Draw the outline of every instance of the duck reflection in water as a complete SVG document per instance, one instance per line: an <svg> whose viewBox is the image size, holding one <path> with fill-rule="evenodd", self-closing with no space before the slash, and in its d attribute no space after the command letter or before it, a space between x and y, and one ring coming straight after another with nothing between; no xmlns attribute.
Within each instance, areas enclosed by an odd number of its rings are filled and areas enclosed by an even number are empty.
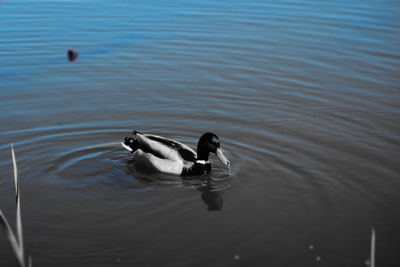
<svg viewBox="0 0 400 267"><path fill-rule="evenodd" d="M156 177L150 175L155 173L150 171L146 168L140 165L136 164L135 160L128 160L127 165L125 170L126 174L130 175L135 177L135 179L144 184L154 183L158 184L162 184L172 186L182 185L190 187L194 187L201 192L201 198L207 206L208 211L221 211L223 206L223 192L229 188L230 188L230 176L226 177L222 179L215 179L209 176L204 176L200 178L182 179L177 180L175 176L168 176ZM177 183L170 183L175 180Z"/></svg>
<svg viewBox="0 0 400 267"><path fill-rule="evenodd" d="M223 192L230 186L228 182L229 181L214 181L210 178L207 178L203 183L198 189L198 190L202 192L201 195L202 200L206 203L208 207L208 211L221 211L223 206Z"/></svg>

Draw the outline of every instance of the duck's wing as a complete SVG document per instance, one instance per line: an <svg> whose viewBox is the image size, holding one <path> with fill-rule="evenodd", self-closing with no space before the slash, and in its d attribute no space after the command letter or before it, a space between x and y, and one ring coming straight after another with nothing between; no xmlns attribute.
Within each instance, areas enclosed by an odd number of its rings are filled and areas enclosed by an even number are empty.
<svg viewBox="0 0 400 267"><path fill-rule="evenodd" d="M136 133L137 140L140 148L146 153L150 153L158 157L175 161L195 161L197 158L197 154L193 149L186 145L177 141L157 135Z"/></svg>
<svg viewBox="0 0 400 267"><path fill-rule="evenodd" d="M147 167L151 168L160 172L178 175L181 175L183 170L184 164L182 161L178 161L169 159L161 158L151 153L147 153L141 150L142 149L138 149L133 153L133 157L137 162L142 164Z"/></svg>

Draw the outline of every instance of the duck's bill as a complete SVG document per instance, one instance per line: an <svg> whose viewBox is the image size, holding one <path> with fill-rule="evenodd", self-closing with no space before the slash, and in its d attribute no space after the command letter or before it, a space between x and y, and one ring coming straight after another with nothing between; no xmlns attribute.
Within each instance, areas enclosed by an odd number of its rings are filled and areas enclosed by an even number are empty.
<svg viewBox="0 0 400 267"><path fill-rule="evenodd" d="M223 164L229 168L230 164L229 160L226 158L221 149L222 148L218 148L216 152L216 154L219 159Z"/></svg>

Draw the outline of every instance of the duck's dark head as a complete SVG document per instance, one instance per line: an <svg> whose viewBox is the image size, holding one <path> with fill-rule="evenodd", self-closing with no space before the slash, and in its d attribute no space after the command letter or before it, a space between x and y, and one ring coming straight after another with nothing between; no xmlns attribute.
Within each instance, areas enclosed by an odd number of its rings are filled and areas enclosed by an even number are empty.
<svg viewBox="0 0 400 267"><path fill-rule="evenodd" d="M199 140L197 148L197 152L198 160L201 160L208 161L210 152L211 153L213 153L217 155L219 159L225 166L229 166L230 164L229 160L225 157L221 149L220 142L218 136L212 133L209 133L209 132L202 135Z"/></svg>

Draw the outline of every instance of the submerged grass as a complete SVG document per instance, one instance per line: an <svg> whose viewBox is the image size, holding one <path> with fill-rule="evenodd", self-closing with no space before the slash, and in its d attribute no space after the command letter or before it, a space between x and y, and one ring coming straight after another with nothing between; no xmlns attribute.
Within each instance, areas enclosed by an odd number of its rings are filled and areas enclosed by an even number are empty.
<svg viewBox="0 0 400 267"><path fill-rule="evenodd" d="M22 227L20 195L20 189L19 184L18 171L14 149L13 145L11 145L12 158L13 162L14 174L14 179L16 194L17 211L16 212L16 236L11 227L3 213L0 208L0 225L3 230L6 234L20 266L23 267L27 266L26 264L24 248L23 233ZM28 266L32 266L31 259L29 255Z"/></svg>

